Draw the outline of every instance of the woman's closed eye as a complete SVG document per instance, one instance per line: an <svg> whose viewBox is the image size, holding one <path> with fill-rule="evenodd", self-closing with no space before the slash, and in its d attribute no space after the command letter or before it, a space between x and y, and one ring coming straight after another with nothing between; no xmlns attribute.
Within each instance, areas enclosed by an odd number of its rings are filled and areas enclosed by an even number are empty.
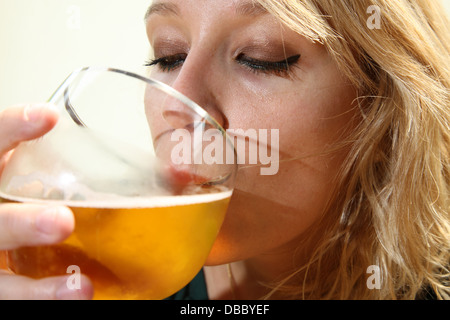
<svg viewBox="0 0 450 320"><path fill-rule="evenodd" d="M253 58L249 57L244 54L239 54L236 58L237 62L242 65L257 73L273 74L280 76L288 76L290 71L291 67L297 64L301 56L300 54L295 55L284 59L279 61L266 61Z"/></svg>
<svg viewBox="0 0 450 320"><path fill-rule="evenodd" d="M158 58L156 58L145 63L144 66L157 66L161 71L165 72L169 72L174 70L181 66L184 62L187 56L187 54L179 53L181 54L177 54L165 56Z"/></svg>
<svg viewBox="0 0 450 320"><path fill-rule="evenodd" d="M288 76L291 68L297 64L301 56L300 54L295 55L279 61L268 61L256 59L245 55L246 54L240 54L234 59L237 63L244 66L252 71L257 73L272 74L279 76ZM153 59L145 63L145 66L157 66L162 72L170 72L182 66L187 57L187 54L174 54Z"/></svg>

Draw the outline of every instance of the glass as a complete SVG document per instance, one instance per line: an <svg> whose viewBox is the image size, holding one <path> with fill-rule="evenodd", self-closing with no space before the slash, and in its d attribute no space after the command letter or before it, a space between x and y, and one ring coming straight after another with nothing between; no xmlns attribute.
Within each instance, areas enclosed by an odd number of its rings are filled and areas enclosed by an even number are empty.
<svg viewBox="0 0 450 320"><path fill-rule="evenodd" d="M8 252L8 267L15 273L35 278L71 274L75 269L89 276L93 282L95 292L94 299L162 299L181 289L199 272L205 261L222 224L232 192L236 170L236 152L225 131L206 111L184 96L167 85L139 75L116 69L91 67L76 71L69 76L49 100L60 109L60 117L55 128L43 137L20 145L14 152L3 171L0 180L0 196L4 201L64 204L71 208L75 216L75 232L61 244L22 248Z"/></svg>

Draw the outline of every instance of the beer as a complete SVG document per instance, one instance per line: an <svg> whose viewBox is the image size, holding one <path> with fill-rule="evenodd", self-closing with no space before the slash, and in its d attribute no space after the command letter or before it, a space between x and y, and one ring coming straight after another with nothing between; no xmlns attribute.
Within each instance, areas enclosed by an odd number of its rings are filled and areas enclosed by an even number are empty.
<svg viewBox="0 0 450 320"><path fill-rule="evenodd" d="M36 278L58 275L67 275L69 266L77 266L83 274L89 276L94 285L94 299L162 299L176 292L188 283L201 268L208 255L222 223L231 195L230 190L225 192L164 197L108 203L104 202L69 202L63 203L73 210L75 217L75 232L61 244L47 246L22 248L9 252L9 267L15 273ZM25 200L1 195L6 201L21 202Z"/></svg>

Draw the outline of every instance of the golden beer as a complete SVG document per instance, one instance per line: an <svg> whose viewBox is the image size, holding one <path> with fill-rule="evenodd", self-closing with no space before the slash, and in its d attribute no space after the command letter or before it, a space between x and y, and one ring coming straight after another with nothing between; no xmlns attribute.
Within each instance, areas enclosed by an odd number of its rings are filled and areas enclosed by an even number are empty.
<svg viewBox="0 0 450 320"><path fill-rule="evenodd" d="M231 195L230 190L225 192L152 198L140 201L116 202L111 203L93 202L87 204L75 202L63 203L73 210L75 217L75 232L61 244L38 247L28 247L8 252L9 267L15 273L36 278L58 275L67 275L69 266L78 266L81 272L89 277L94 285L94 299L162 299L176 292L189 282L201 268L208 255L222 223ZM2 195L5 200L22 203L25 199L9 198Z"/></svg>

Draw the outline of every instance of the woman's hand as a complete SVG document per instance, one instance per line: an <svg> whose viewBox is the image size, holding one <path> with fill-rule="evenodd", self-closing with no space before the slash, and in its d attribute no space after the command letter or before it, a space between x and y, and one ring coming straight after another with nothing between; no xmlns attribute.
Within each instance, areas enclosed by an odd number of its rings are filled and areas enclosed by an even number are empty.
<svg viewBox="0 0 450 320"><path fill-rule="evenodd" d="M74 219L73 214L67 207L59 206L49 206L29 204L0 203L0 250L10 250L25 246L34 246L57 243L68 237L74 229ZM22 141L38 138L53 128L59 116L52 106L48 104L11 107L0 112L0 173L13 149ZM36 280L21 276L16 276L5 270L0 270L0 299L87 299L92 298L93 292L92 284L87 277L81 275L81 289L68 289L67 280L70 275L47 278Z"/></svg>

